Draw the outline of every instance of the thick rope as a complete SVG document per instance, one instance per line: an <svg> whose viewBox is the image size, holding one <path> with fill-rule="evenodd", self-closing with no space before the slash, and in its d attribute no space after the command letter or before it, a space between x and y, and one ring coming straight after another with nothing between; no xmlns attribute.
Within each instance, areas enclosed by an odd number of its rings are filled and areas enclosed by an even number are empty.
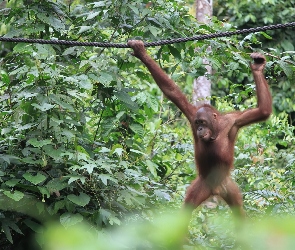
<svg viewBox="0 0 295 250"><path fill-rule="evenodd" d="M252 28L233 31L220 32L184 38L179 38L167 40L162 40L155 42L149 42L145 43L145 47L159 46L164 45L185 42L190 41L210 39L220 37L227 37L235 35L245 34L270 30L286 28L295 26L295 22L292 22L284 24L279 24L267 26ZM7 42L16 42L29 43L50 44L54 44L72 46L86 46L103 47L126 48L130 48L129 44L122 44L102 42L80 42L76 41L56 40L33 39L19 38L14 38L0 37L0 41Z"/></svg>

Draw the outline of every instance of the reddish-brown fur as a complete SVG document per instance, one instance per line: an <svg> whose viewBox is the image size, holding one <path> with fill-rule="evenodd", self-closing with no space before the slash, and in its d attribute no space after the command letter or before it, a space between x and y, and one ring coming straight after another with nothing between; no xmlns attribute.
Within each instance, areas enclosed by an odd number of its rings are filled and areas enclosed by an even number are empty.
<svg viewBox="0 0 295 250"><path fill-rule="evenodd" d="M265 120L269 117L272 111L272 100L268 85L263 74L263 70L267 61L264 56L258 53L250 54L254 61L250 66L256 86L258 104L256 108L243 111L239 111L222 114L220 113L210 105L204 105L196 107L190 103L178 87L146 52L142 41L132 40L127 43L134 49L134 56L138 57L146 66L149 70L155 81L167 98L171 100L185 115L190 123L193 134L195 159L198 172L198 176L191 184L187 191L185 199L185 206L195 208L212 195L220 195L238 215L243 216L242 197L241 193L237 185L230 177L230 171L233 167L234 155L234 146L238 131L242 127L249 124Z"/></svg>

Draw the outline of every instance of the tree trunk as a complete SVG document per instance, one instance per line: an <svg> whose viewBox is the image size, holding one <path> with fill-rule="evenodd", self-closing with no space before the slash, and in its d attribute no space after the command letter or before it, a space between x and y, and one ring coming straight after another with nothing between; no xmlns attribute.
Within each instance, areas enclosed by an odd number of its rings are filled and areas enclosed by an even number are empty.
<svg viewBox="0 0 295 250"><path fill-rule="evenodd" d="M211 94L211 83L209 79L208 80L206 76L201 76L196 79L194 79L193 88L193 102L195 106L199 106L206 103L210 105L210 102L209 98ZM209 21L208 17L212 17L213 5L213 0L196 0L195 4L196 6L196 19L200 22L207 24L209 23ZM203 64L207 65L206 67L207 71L207 75L212 73L212 69L210 65L209 66L208 61L207 59L203 59ZM208 51L210 51L210 47L208 47Z"/></svg>
<svg viewBox="0 0 295 250"><path fill-rule="evenodd" d="M0 9L2 9L6 8L7 1L4 1L0 3Z"/></svg>
<svg viewBox="0 0 295 250"><path fill-rule="evenodd" d="M209 18L212 16L213 8L213 0L196 0L195 5L196 3L196 19L200 22L207 24L209 23L208 16Z"/></svg>

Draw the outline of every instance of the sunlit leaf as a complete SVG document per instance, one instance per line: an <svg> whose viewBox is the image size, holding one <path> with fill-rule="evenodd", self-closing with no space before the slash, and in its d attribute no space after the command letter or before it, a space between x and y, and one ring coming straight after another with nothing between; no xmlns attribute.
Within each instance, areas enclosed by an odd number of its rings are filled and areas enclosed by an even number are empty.
<svg viewBox="0 0 295 250"><path fill-rule="evenodd" d="M24 196L24 193L23 193L19 191L15 190L16 191L4 191L3 193L8 197L16 201L20 201Z"/></svg>
<svg viewBox="0 0 295 250"><path fill-rule="evenodd" d="M47 177L42 174L38 173L36 175L32 175L28 172L27 171L24 175L23 173L23 177L28 181L34 184L35 185L36 185L44 181Z"/></svg>

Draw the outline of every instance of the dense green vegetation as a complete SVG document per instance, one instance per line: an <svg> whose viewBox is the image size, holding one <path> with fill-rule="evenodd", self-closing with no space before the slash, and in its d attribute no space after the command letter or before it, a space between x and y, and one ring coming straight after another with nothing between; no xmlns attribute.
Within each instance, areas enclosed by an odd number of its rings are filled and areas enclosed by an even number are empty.
<svg viewBox="0 0 295 250"><path fill-rule="evenodd" d="M1 165L0 214L1 230L0 249L23 249L32 232L37 232L39 241L53 242L50 232L56 229L62 236L62 229L55 224L43 238L41 225L51 218L67 228L84 222L107 235L105 229L130 226L135 222L152 221L168 208L180 208L186 188L195 177L191 136L185 120L179 111L164 98L147 71L136 58L132 57L130 49L101 48L15 43L0 43L0 159ZM236 144L235 169L232 174L243 192L245 208L250 218L259 218L267 214L281 216L285 214L294 214L294 171L295 165L294 126L295 106L294 101L295 41L290 38L291 31L287 29L232 37L175 44L148 49L149 52L190 97L192 92L192 79L206 72L201 58L207 57L215 72L211 77L213 84L212 102L219 110L245 109L256 105L255 90L249 68L249 53L258 50L266 54L268 61L266 73L273 95L274 114L267 122L253 125L241 130ZM133 38L152 41L210 33L291 21L294 3L290 1L260 1L215 1L215 16L209 26L198 24L188 13L189 9L183 0L135 1L120 0L94 1L46 0L42 1L30 0L12 0L7 3L0 3L0 36L84 41L99 41L121 43ZM197 209L189 229L189 245L197 245L200 249L214 247L222 249L233 248L234 241L225 237L228 232L216 225L216 215L221 215L227 220L231 220L231 212L224 203L213 200L208 204ZM165 241L169 240L167 232L168 227L160 219L159 233ZM159 245L172 249L170 244L165 245L156 237L150 238ZM145 242L141 249L157 249ZM72 233L75 237L83 232L78 230ZM144 230L138 230L143 236L148 233ZM209 44L212 50L209 54L206 49ZM132 233L127 238L135 239Z"/></svg>

